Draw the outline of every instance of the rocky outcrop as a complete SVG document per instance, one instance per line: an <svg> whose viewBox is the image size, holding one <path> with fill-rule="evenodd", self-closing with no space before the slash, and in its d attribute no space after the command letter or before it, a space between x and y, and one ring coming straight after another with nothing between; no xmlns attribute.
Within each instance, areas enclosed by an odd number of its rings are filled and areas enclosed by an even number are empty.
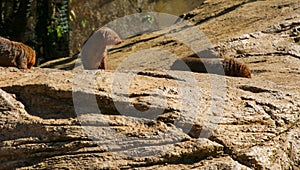
<svg viewBox="0 0 300 170"><path fill-rule="evenodd" d="M167 169L297 169L300 165L299 143L300 109L299 84L300 80L299 59L299 16L294 12L292 17L286 15L276 16L282 21L259 30L248 32L238 36L233 36L212 46L216 53L209 50L200 51L196 54L235 58L248 64L252 72L252 79L238 78L219 75L177 71L165 69L170 63L170 52L181 57L196 57L185 45L169 37L157 36L164 31L153 34L144 34L124 41L123 45L110 50L111 60L110 71L96 70L82 71L79 67L71 71L43 68L36 68L26 71L22 71L15 68L0 68L0 169ZM225 10L219 10L218 1L206 1L203 7L208 8L210 4L215 4L215 12L205 18L208 23L226 16L226 12L233 13L242 8L251 9L267 2L265 1L246 1L240 5L235 1L225 1L235 7ZM283 1L275 6L275 1L270 1L272 9L281 9L283 15L291 10L298 11L295 1ZM196 9L183 17L193 20L199 20L201 13L191 14L200 9ZM124 58L131 52L135 52L134 60ZM149 47L151 53L143 53L138 52ZM160 47L169 52L164 52L151 47ZM198 22L197 27L204 27L204 22ZM223 40L225 33L218 37ZM146 60L150 55L154 60ZM121 62L132 64L127 65Z"/></svg>
<svg viewBox="0 0 300 170"><path fill-rule="evenodd" d="M150 169L155 168L192 168L205 169L209 168L238 169L264 169L296 168L299 164L299 124L300 100L298 88L299 76L297 71L285 74L290 81L285 82L281 85L275 81L262 78L264 74L275 74L269 72L259 73L252 79L236 78L214 75L175 71L161 72L146 71L134 72L74 71L64 71L35 68L24 73L15 68L1 68L0 84L1 88L1 127L0 168L5 169L19 167L20 169L67 168L75 169L90 168L110 168L114 169L125 168ZM285 56L298 67L299 59ZM284 70L294 69L292 65L280 71L276 75L281 75ZM265 68L271 67L272 63L265 62ZM276 58L271 61L276 62Z"/></svg>

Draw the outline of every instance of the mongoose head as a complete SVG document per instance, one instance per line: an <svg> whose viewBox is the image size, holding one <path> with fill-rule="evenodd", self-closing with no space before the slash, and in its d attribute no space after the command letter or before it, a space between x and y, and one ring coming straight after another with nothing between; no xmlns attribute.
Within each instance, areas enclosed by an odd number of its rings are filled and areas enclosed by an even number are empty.
<svg viewBox="0 0 300 170"><path fill-rule="evenodd" d="M247 66L249 65L244 64L242 66L241 64L240 71L238 73L239 78L240 77L251 78L251 72L249 67Z"/></svg>
<svg viewBox="0 0 300 170"><path fill-rule="evenodd" d="M104 38L106 42L106 45L117 45L121 43L122 43L122 39L118 36L118 34L109 28L105 27L100 29L102 30L101 31Z"/></svg>
<svg viewBox="0 0 300 170"><path fill-rule="evenodd" d="M225 70L225 74L229 76L239 77L250 78L251 78L251 72L249 66L247 64L240 62L233 58L225 58L223 61L223 65Z"/></svg>
<svg viewBox="0 0 300 170"><path fill-rule="evenodd" d="M36 54L35 50L31 49L30 50L30 54L29 52L30 57L27 59L29 60L27 64L27 68L29 69L35 64L36 60Z"/></svg>

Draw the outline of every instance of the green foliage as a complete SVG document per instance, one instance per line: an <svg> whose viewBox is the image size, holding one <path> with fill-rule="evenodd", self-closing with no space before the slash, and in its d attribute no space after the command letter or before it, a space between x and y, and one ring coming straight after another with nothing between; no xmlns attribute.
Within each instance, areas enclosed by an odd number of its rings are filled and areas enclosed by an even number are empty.
<svg viewBox="0 0 300 170"><path fill-rule="evenodd" d="M81 23L84 29L86 26L87 21L85 19L81 21Z"/></svg>
<svg viewBox="0 0 300 170"><path fill-rule="evenodd" d="M69 18L69 19L71 22L76 20L77 18L75 11L72 9L70 9ZM87 24L87 20L83 19L81 22L82 27L85 28L86 28ZM69 1L69 3L72 3L74 1L70 0ZM92 30L96 29L94 27L93 26Z"/></svg>
<svg viewBox="0 0 300 170"><path fill-rule="evenodd" d="M71 8L69 17L70 21L75 21L76 19L76 15L74 10L72 9Z"/></svg>
<svg viewBox="0 0 300 170"><path fill-rule="evenodd" d="M41 62L61 57L69 56L69 33L70 29L68 21L76 19L75 11L69 11L69 3L72 3L72 0L0 0L0 35L12 39L12 40L24 42L32 47L36 50L38 58L38 62L41 61Z"/></svg>
<svg viewBox="0 0 300 170"><path fill-rule="evenodd" d="M143 22L146 22L150 24L153 24L155 19L154 18L153 16L147 13L145 13L142 19Z"/></svg>
<svg viewBox="0 0 300 170"><path fill-rule="evenodd" d="M41 56L40 62L43 62L57 58L64 57L69 55L69 33L70 29L69 24L69 0L46 0L42 1L37 1L37 9L36 13L37 17L36 32L38 39L38 55Z"/></svg>
<svg viewBox="0 0 300 170"><path fill-rule="evenodd" d="M65 34L69 32L69 25L68 6L68 0L64 0L62 3L56 2L52 2L52 14L49 25L47 26L48 34L46 35L51 35L54 33L56 33L56 35L58 38L62 38L63 36L63 34Z"/></svg>

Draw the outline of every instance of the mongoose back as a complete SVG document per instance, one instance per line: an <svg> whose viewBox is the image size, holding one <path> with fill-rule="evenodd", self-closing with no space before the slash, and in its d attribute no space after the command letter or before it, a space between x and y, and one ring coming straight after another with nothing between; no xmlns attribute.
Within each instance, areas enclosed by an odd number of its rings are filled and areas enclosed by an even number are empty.
<svg viewBox="0 0 300 170"><path fill-rule="evenodd" d="M110 45L116 45L121 43L122 41L118 34L109 28L105 27L104 27L95 31L84 44L82 49L80 53L81 58L84 69L92 70L95 69L107 69L106 56L107 51L106 47Z"/></svg>
<svg viewBox="0 0 300 170"><path fill-rule="evenodd" d="M186 58L179 59L175 61L171 67L172 70L181 70L184 68L182 64L185 63L192 72L207 73L218 74L230 76L237 77L251 78L251 72L248 66L244 63L240 62L233 58L226 58L222 59L218 58L206 58L188 57L184 57ZM184 71L190 71L188 70L184 69L186 70Z"/></svg>
<svg viewBox="0 0 300 170"><path fill-rule="evenodd" d="M0 38L0 66L9 67L16 67L20 69L29 69L35 64L36 60L36 54L34 50L30 47L20 42L11 41L11 40L1 37Z"/></svg>

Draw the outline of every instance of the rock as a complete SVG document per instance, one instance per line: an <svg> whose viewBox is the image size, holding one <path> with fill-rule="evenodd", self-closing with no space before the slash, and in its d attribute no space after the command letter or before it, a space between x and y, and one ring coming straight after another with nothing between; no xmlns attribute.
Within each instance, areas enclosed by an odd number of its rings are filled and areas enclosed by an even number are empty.
<svg viewBox="0 0 300 170"><path fill-rule="evenodd" d="M271 81L262 80L258 77L251 80L239 78L231 78L222 76L175 71L161 72L115 72L93 71L64 71L34 68L31 72L12 71L8 68L1 68L0 85L1 89L1 136L0 165L1 169L17 167L26 169L45 168L121 168L150 167L154 168L173 167L189 168L193 167L204 168L212 167L264 168L290 167L297 166L299 156L297 151L299 145L297 128L299 124L300 102L296 84L291 83L287 86L279 86ZM217 81L226 83L222 85L210 84ZM284 120L280 126L276 126L277 120ZM93 108L93 96L95 100L97 108ZM126 88L127 77L131 81ZM293 81L299 81L294 77ZM123 83L122 87L117 85Z"/></svg>
<svg viewBox="0 0 300 170"><path fill-rule="evenodd" d="M247 63L252 71L252 79L247 79L209 74L175 71L163 69L165 59L169 53L158 53L162 51L153 50L154 58L160 58L159 62L142 58L137 61L148 66L155 65L159 69L138 69L131 64L132 69L116 69L118 61L124 61L120 54L125 55L154 45L171 51L170 53L182 57L195 56L184 44L169 37L158 36L171 30L165 30L155 33L144 34L125 41L124 47L118 47L110 51L111 61L115 61L115 69L108 71L81 70L77 68L70 71L42 68L34 68L25 72L14 68L0 68L0 169L194 169L298 169L300 162L299 148L300 104L299 86L300 78L298 42L294 41L297 35L299 16L290 17L291 10L295 12L300 8L294 8L297 2L286 0L281 3L277 1L219 1L205 1L203 9L215 9L209 14L204 14L200 7L190 12L194 15L186 15L198 24L196 28L204 28L209 24L213 29L207 32L216 32L217 22L224 23L223 32L232 22L225 23L226 17L245 11L253 10L254 16L265 15L256 10L268 9L271 14L282 14L273 16L268 26L278 24L280 31L264 33L265 27L252 25L239 32L228 32L227 39L224 41L225 32L213 40L224 40L197 54L217 56L216 52L211 52L214 46L220 56L232 57ZM232 25L232 30L250 23L254 17L240 21L240 26ZM257 22L266 25L266 19L259 17ZM181 32L179 27L171 33ZM259 30L249 31L254 27ZM240 16L247 16L244 12Z"/></svg>

